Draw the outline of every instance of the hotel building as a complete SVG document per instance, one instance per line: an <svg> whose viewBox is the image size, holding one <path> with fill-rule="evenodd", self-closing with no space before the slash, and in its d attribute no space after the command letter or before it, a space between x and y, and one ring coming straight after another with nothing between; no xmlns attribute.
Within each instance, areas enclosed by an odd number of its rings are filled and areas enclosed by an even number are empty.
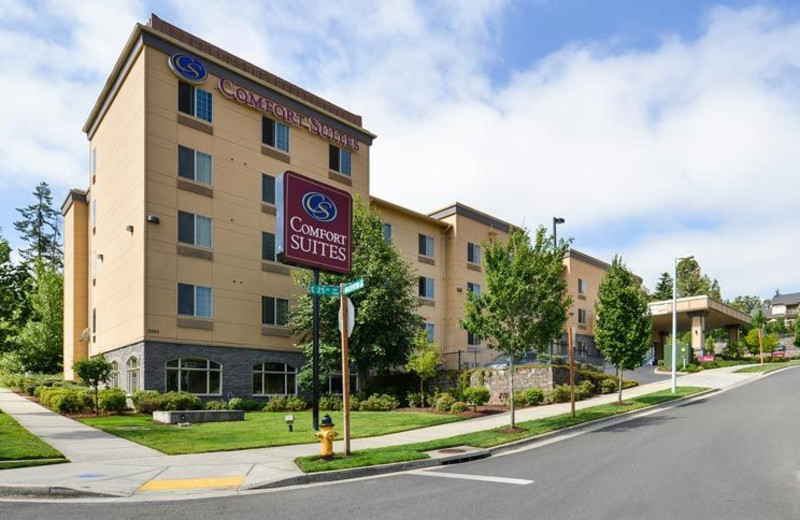
<svg viewBox="0 0 800 520"><path fill-rule="evenodd" d="M275 177L289 169L359 196L382 215L385 233L419 275L420 311L431 339L441 346L448 368L488 363L496 354L458 326L468 291L482 291L481 244L494 237L502 240L512 225L459 203L425 215L370 196L369 149L376 136L363 127L361 117L322 99L152 15L148 25L136 25L83 128L89 140L88 189L70 191L62 207L65 229L64 329L64 376L73 379L72 361L102 353L113 363L112 384L126 389L185 390L205 397L262 396L296 393L296 373L304 362L286 326L289 308L301 289L292 284L291 268L275 261ZM592 338L594 298L606 264L573 250L564 263L575 308L571 319L578 332L577 348L588 360L596 355Z"/></svg>

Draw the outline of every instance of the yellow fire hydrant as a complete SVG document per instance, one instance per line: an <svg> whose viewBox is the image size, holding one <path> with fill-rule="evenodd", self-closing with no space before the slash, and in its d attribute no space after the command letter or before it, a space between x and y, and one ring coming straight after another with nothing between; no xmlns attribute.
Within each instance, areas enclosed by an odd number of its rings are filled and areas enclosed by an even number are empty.
<svg viewBox="0 0 800 520"><path fill-rule="evenodd" d="M334 425L329 414L325 414L321 423L320 424L322 431L316 432L315 436L320 439L321 445L321 455L323 459L332 459L334 454L333 449L333 442L338 433L333 430Z"/></svg>

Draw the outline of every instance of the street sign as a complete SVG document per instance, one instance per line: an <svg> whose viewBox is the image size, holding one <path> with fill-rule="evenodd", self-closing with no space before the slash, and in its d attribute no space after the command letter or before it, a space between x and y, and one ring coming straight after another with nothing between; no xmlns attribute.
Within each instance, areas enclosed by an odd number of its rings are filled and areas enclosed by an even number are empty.
<svg viewBox="0 0 800 520"><path fill-rule="evenodd" d="M351 336L354 327L355 321L355 311L354 306L351 300L347 297L347 337ZM342 306L340 305L338 316L338 320L339 330L342 331Z"/></svg>
<svg viewBox="0 0 800 520"><path fill-rule="evenodd" d="M364 288L364 282L363 278L359 278L354 281L344 285L344 295L348 295L359 290Z"/></svg>
<svg viewBox="0 0 800 520"><path fill-rule="evenodd" d="M340 286L313 285L309 285L309 295L326 296L340 296Z"/></svg>

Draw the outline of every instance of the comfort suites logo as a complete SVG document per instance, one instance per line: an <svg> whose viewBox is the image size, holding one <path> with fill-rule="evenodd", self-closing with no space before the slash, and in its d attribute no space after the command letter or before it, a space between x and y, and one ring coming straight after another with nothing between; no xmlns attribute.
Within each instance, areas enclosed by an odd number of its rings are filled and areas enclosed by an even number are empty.
<svg viewBox="0 0 800 520"><path fill-rule="evenodd" d="M337 210L336 206L330 198L323 194L318 192L307 192L302 199L302 207L307 214L314 219L321 222L331 222L337 217Z"/></svg>
<svg viewBox="0 0 800 520"><path fill-rule="evenodd" d="M177 75L183 79L191 83L198 84L202 83L207 79L208 75L202 63L197 57L184 53L175 53L169 57L168 64L171 70Z"/></svg>

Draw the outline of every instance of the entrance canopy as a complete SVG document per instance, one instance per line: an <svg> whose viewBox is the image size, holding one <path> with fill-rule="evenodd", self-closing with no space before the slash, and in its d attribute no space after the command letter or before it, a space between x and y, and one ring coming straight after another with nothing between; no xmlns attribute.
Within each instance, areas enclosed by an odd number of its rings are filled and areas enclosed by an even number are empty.
<svg viewBox="0 0 800 520"><path fill-rule="evenodd" d="M703 330L708 330L727 327L732 328L751 324L751 316L735 308L704 295L683 298L677 299L677 329L679 333L690 330L697 325L697 317L703 317ZM665 333L670 334L672 330L672 299L650 303L649 307L652 315L653 333Z"/></svg>

